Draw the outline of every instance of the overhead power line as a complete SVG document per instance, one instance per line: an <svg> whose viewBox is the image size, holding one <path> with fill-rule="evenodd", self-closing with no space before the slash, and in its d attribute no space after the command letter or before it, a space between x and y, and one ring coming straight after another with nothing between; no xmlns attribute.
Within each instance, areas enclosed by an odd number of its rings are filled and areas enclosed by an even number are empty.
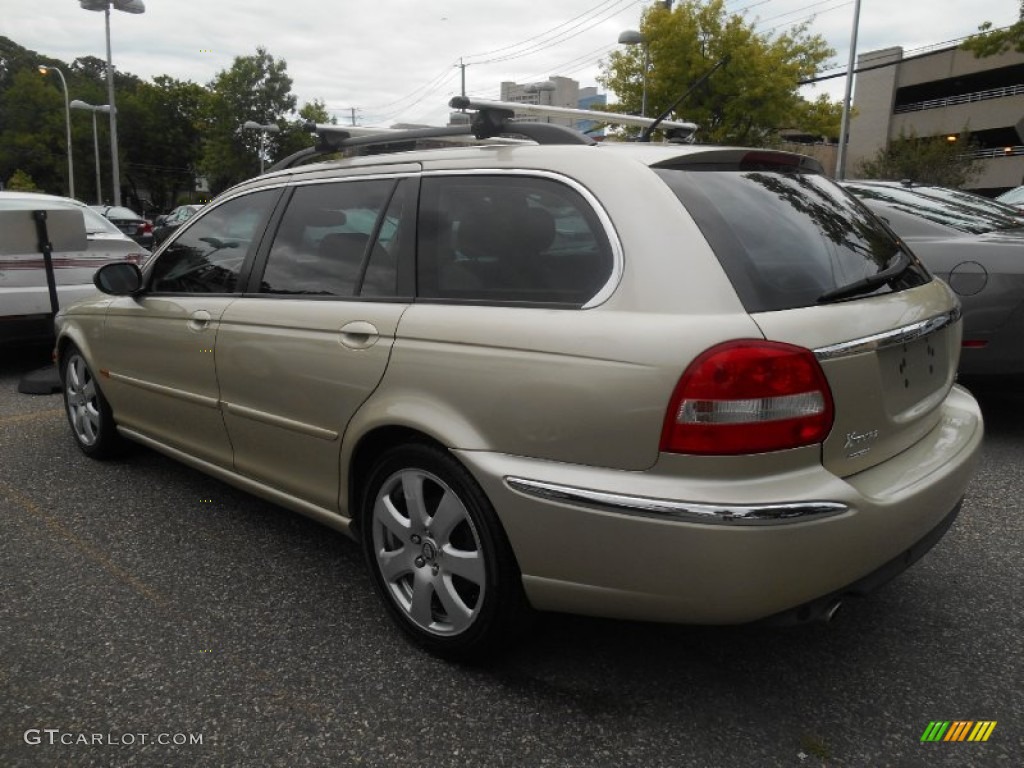
<svg viewBox="0 0 1024 768"><path fill-rule="evenodd" d="M605 6L622 2L622 0L606 0L598 6L582 13L540 34L519 42L485 52L474 54L469 54L464 58L484 58L530 44L534 44L539 39L545 37L559 29L572 23L584 17L595 15L603 10Z"/></svg>
<svg viewBox="0 0 1024 768"><path fill-rule="evenodd" d="M913 49L907 52L912 55L905 55L898 59L883 63L856 68L852 70L854 74L875 70L918 59L931 55L937 50L953 44L962 42L978 34L973 33L958 38ZM846 76L848 71L845 70L831 74L820 75L800 81L798 81L798 85L806 85ZM1009 29L1011 25L1005 26L991 31L997 32ZM825 72L831 72L836 68L831 68ZM920 50L922 53L913 53Z"/></svg>

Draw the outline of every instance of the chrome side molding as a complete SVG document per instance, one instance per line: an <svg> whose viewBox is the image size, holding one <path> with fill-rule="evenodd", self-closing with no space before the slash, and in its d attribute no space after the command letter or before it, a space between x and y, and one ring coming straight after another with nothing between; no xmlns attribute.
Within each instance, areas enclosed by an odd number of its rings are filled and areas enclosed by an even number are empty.
<svg viewBox="0 0 1024 768"><path fill-rule="evenodd" d="M667 519L683 522L716 525L742 525L755 526L802 522L812 519L816 520L845 513L850 509L843 503L824 501L806 501L776 504L751 505L715 504L697 503L619 494L562 485L507 475L504 480L508 487L523 494L547 500L590 507L616 513Z"/></svg>

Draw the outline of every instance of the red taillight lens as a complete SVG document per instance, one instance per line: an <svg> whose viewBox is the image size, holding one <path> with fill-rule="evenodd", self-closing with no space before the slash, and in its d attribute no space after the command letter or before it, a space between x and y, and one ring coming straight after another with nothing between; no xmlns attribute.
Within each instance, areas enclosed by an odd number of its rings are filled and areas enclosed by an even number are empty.
<svg viewBox="0 0 1024 768"><path fill-rule="evenodd" d="M137 233L139 235L151 233L152 231L152 226L147 220L138 226Z"/></svg>
<svg viewBox="0 0 1024 768"><path fill-rule="evenodd" d="M788 344L757 340L737 340L714 346L695 359L680 378L670 402L662 431L661 450L667 452L713 455L732 455L782 450L822 442L830 431L833 420L833 404L830 389L820 365L809 350Z"/></svg>

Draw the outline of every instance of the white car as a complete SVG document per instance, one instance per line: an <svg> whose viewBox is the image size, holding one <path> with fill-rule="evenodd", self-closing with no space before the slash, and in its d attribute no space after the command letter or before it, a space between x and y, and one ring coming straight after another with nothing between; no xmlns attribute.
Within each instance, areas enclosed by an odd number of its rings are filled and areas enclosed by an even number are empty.
<svg viewBox="0 0 1024 768"><path fill-rule="evenodd" d="M26 192L0 191L0 212L66 209L80 209L85 223L87 246L84 251L57 251L52 254L59 305L65 307L96 292L91 278L99 267L110 262L123 261L140 265L148 258L149 252L119 230L115 225L83 203L70 198ZM53 337L50 301L42 252L11 253L11 248L3 247L10 232L0 227L0 343L43 340Z"/></svg>

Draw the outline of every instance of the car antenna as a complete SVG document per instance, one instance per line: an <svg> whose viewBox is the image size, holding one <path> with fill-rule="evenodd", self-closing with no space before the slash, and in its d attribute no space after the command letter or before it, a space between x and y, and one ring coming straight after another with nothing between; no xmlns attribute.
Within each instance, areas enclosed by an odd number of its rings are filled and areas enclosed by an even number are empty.
<svg viewBox="0 0 1024 768"><path fill-rule="evenodd" d="M725 54L715 65L696 81L672 104L663 112L648 126L644 129L637 141L642 142L650 142L654 132L663 121L698 87L708 80L714 72L727 64L731 58L731 54Z"/></svg>

